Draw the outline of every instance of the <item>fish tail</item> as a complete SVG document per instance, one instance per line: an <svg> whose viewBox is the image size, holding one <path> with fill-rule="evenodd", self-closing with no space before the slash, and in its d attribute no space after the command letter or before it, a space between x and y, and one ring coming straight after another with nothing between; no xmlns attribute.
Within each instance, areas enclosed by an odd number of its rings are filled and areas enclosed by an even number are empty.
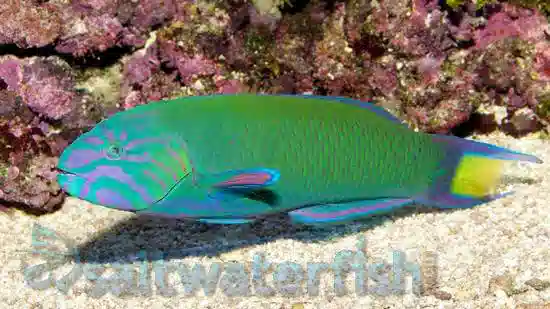
<svg viewBox="0 0 550 309"><path fill-rule="evenodd" d="M543 163L540 159L532 155L514 151L486 143L459 138L454 136L438 135L433 135L433 141L443 147L446 151L445 159L441 163L444 173L435 181L435 185L423 196L418 198L416 202L442 208L468 208L506 196L514 192L495 193L502 177L505 161L523 161L535 163Z"/></svg>

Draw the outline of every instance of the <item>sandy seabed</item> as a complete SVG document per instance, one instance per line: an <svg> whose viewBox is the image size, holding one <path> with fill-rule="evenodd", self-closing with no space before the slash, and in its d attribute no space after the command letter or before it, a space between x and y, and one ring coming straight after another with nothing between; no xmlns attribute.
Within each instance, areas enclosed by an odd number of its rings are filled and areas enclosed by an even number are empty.
<svg viewBox="0 0 550 309"><path fill-rule="evenodd" d="M2 287L0 294L0 308L290 308L532 308L550 308L550 176L550 141L532 137L515 139L498 134L479 138L484 141L535 155L544 160L543 164L511 163L504 182L505 190L514 189L514 195L472 209L437 211L415 207L387 216L338 227L319 229L291 226L283 216L244 226L220 226L138 217L131 214L91 205L71 197L57 213L36 218L20 212L0 216ZM140 253L150 257L150 261L139 261ZM346 271L346 261L353 257L354 261ZM188 293L195 283L195 295ZM200 280L200 265L205 282ZM160 252L165 253L164 259L158 259ZM405 264L399 264L399 252ZM405 278L400 286L396 278ZM263 267L270 261L272 268Z"/></svg>

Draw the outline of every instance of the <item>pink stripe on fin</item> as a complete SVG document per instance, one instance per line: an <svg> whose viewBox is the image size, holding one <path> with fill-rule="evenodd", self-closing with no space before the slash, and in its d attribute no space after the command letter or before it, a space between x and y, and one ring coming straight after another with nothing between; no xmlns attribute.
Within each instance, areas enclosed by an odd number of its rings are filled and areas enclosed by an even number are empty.
<svg viewBox="0 0 550 309"><path fill-rule="evenodd" d="M278 180L279 174L275 171L264 169L266 170L245 171L238 173L227 180L218 183L213 186L218 187L246 187L253 186L251 187L260 186L266 186Z"/></svg>
<svg viewBox="0 0 550 309"><path fill-rule="evenodd" d="M369 217L375 215L387 213L397 208L403 207L413 202L412 199L403 198L387 199L379 199L348 202L333 204L326 204L301 208L288 213L292 221L299 223L311 225L326 224L340 224Z"/></svg>

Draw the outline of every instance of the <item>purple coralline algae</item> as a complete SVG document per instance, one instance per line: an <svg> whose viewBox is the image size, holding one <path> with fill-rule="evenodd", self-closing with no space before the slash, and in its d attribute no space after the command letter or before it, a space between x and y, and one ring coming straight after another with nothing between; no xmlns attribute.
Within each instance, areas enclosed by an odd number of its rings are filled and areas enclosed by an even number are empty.
<svg viewBox="0 0 550 309"><path fill-rule="evenodd" d="M0 206L21 208L33 213L47 213L56 209L65 198L55 180L57 157L74 138L113 112L164 99L192 95L248 92L313 94L346 96L376 102L421 131L449 134L476 123L474 129L482 131L488 127L519 135L547 128L550 117L550 34L547 11L518 5L519 1L487 1L485 5L477 6L469 1L455 1L419 0L408 1L396 0L373 1L367 0L290 2L265 12L268 2L235 0L217 2L182 0L125 0L61 1L7 0L0 3L0 121ZM489 117L494 109L504 111L504 118Z"/></svg>

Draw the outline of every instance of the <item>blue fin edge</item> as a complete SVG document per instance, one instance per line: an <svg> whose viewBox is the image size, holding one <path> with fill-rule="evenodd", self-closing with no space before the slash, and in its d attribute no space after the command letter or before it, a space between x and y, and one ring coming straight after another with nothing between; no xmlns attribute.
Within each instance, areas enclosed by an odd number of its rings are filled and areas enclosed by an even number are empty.
<svg viewBox="0 0 550 309"><path fill-rule="evenodd" d="M259 96L286 97L297 97L323 100L343 103L353 105L370 110L378 115L391 121L402 125L408 127L405 123L395 116L383 108L372 103L346 97L338 96L305 95L303 94L262 94L240 93L235 93L231 94L217 94L205 95L201 96L189 97L190 98L210 97L223 96L253 95Z"/></svg>
<svg viewBox="0 0 550 309"><path fill-rule="evenodd" d="M401 120L383 108L372 103L346 97L338 96L330 96L308 95L292 95L282 94L279 96L293 96L305 98L318 99L330 101L338 101L338 102L357 106L363 108L365 108L375 113L380 116L389 120L400 124L406 126Z"/></svg>

